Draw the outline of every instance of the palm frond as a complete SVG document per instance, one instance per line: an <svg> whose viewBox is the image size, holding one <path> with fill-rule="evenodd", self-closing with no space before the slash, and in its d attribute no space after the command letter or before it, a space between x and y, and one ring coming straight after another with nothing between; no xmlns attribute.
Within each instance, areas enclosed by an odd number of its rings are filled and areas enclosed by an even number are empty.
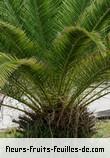
<svg viewBox="0 0 110 158"><path fill-rule="evenodd" d="M65 0L62 0L62 3L58 11L58 14L56 16L56 24L58 28L59 31L62 31L65 27L74 25L75 26L82 13L84 12L85 8L89 5L91 0L67 0L69 1Z"/></svg>
<svg viewBox="0 0 110 158"><path fill-rule="evenodd" d="M74 63L77 59L78 62L78 57L80 60L81 56L83 58L87 55L91 54L92 53L96 51L94 50L97 50L103 54L103 56L106 49L104 42L99 34L94 32L89 32L84 29L83 29L79 27L67 27L55 40L53 44L54 48L54 52L52 55L52 59L54 63L52 64L55 64L54 67L55 68L61 72L64 71L65 74L70 67L68 66L74 66L70 64ZM91 45L92 47L92 52L91 49ZM85 51L86 49L86 53Z"/></svg>
<svg viewBox="0 0 110 158"><path fill-rule="evenodd" d="M103 81L107 81L108 79L106 75L104 75L109 73L110 65L109 63L110 59L110 55L108 52L107 55L103 57L102 55L94 56L92 56L86 59L81 62L80 61L80 65L73 69L73 77L71 79L71 80L70 84L67 85L71 94L72 94L70 98L71 98L70 104L78 99L79 96L79 99L81 94L83 97L83 92L88 89L89 89L91 85L95 84L97 88L97 84L98 84ZM102 92L106 90L105 86ZM72 76L72 74L72 72L69 73L71 73L70 76ZM70 88L74 86L74 89ZM92 99L92 94L90 98ZM70 82L70 77L69 80ZM68 75L69 77L69 74Z"/></svg>
<svg viewBox="0 0 110 158"><path fill-rule="evenodd" d="M0 72L1 70L0 77L0 85L1 87L4 86L5 83L15 70L16 70L21 66L23 65L28 66L34 70L35 72L35 70L39 70L41 68L41 64L36 62L38 61L37 60L32 58L28 59L18 59L15 57L10 56L12 55L7 55L4 53L0 53Z"/></svg>
<svg viewBox="0 0 110 158"><path fill-rule="evenodd" d="M29 0L25 1L25 9L22 16L22 20L25 26L25 30L27 31L31 38L38 41L38 43L42 45L42 47L47 48L49 47L50 43L52 40L54 36L54 32L53 27L54 29L54 24L53 20L55 15L57 11L57 4L58 2L56 0L53 4L53 1L51 0L36 0L30 1L32 0ZM55 3L56 2L56 5Z"/></svg>
<svg viewBox="0 0 110 158"><path fill-rule="evenodd" d="M24 6L24 1L22 0L0 0L0 19L4 21L6 21L10 23L15 25L16 26L20 26L21 28L21 13L22 13L21 11Z"/></svg>
<svg viewBox="0 0 110 158"><path fill-rule="evenodd" d="M110 16L110 1L108 0L95 0L90 4L91 5L87 7L81 17L81 19L79 19L79 23L78 24L82 27L83 27L89 31L96 30L102 30L102 28L104 32L107 28L107 30L110 29L109 27L110 21L109 14ZM106 24L104 27L105 22ZM104 29L105 27L105 30Z"/></svg>
<svg viewBox="0 0 110 158"><path fill-rule="evenodd" d="M3 47L4 49L3 50L4 52L6 47L6 50L10 53L15 53L14 55L18 56L19 57L23 57L27 56L27 57L35 55L36 52L35 52L38 47L39 50L39 48L38 44L33 42L29 39L24 31L19 28L12 25L6 22L0 21L0 38L1 36L0 41L1 45L5 45Z"/></svg>

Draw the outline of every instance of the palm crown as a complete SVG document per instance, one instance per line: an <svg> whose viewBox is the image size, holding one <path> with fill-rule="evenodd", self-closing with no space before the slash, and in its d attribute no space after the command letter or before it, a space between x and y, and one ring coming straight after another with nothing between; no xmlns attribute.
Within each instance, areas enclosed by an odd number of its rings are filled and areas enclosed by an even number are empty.
<svg viewBox="0 0 110 158"><path fill-rule="evenodd" d="M25 104L33 110L43 109L44 106L54 106L58 103L63 105L63 107L70 107L84 105L88 105L93 101L109 93L109 72L110 66L109 53L110 43L109 45L110 37L109 33L110 27L110 0L0 0L0 66L0 81L1 91Z"/></svg>

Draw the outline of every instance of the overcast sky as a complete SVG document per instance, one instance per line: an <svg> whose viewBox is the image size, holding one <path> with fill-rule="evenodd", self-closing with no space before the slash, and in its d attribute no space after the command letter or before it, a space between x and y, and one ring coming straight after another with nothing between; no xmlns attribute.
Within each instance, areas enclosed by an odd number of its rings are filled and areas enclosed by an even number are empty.
<svg viewBox="0 0 110 158"><path fill-rule="evenodd" d="M96 111L96 112L99 111L110 109L110 94L98 100L91 104L90 109Z"/></svg>

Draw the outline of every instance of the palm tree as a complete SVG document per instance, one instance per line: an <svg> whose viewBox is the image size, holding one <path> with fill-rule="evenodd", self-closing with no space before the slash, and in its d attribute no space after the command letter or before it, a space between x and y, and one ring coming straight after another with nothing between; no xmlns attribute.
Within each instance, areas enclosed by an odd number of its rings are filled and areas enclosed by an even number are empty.
<svg viewBox="0 0 110 158"><path fill-rule="evenodd" d="M1 92L11 97L28 106L32 111L31 113L24 111L27 117L24 120L29 122L31 116L31 124L36 123L37 130L45 134L36 133L36 135L40 137L41 135L45 137L50 134L50 137L76 137L89 136L91 127L93 125L88 125L89 121L91 121L92 117L87 110L87 106L92 102L109 93L110 93L109 77L110 63L110 57L109 53L110 47L110 36L109 32L110 28L110 0L0 0L0 73L0 80ZM23 125L23 117L20 118ZM1 105L11 107L11 105ZM19 110L23 111L22 109L16 108Z"/></svg>

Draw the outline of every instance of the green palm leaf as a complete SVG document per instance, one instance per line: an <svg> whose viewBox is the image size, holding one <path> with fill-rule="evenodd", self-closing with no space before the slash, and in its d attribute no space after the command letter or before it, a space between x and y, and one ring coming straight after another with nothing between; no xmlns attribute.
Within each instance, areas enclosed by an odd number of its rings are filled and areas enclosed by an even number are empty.
<svg viewBox="0 0 110 158"><path fill-rule="evenodd" d="M49 123L49 130L51 130L50 123L54 123L55 119L58 120L51 126L58 128L60 124L62 128L63 123L59 124L66 107L71 114L73 109L78 110L83 110L79 108L89 105L93 101L109 93L110 93L110 52L110 16L109 18L110 10L110 0L21 0L0 0L0 53L0 77L0 84L1 92L21 102L29 107L36 114L41 114L41 118L45 116L48 120L40 119ZM66 117L70 117L69 120L65 119L67 125L66 128L68 129L73 115L65 113ZM79 116L75 116L76 126L78 127ZM46 116L47 112L49 116ZM50 131L50 132L52 136L52 131Z"/></svg>
<svg viewBox="0 0 110 158"><path fill-rule="evenodd" d="M18 59L15 57L9 56L11 55L7 55L4 53L0 53L0 72L1 70L0 77L0 86L4 86L5 82L7 81L11 74L21 66L26 65L24 66L29 66L31 69L35 71L40 69L41 68L41 64L36 62L38 61L32 58L28 59Z"/></svg>
<svg viewBox="0 0 110 158"><path fill-rule="evenodd" d="M79 24L80 26L85 28L90 31L95 30L100 30L106 31L106 29L108 30L109 28L110 20L109 16L110 12L110 1L108 0L94 0L96 1L92 1L91 5L87 7L82 15L81 19L79 20ZM105 27L104 26L105 23ZM105 30L103 29L105 28Z"/></svg>

